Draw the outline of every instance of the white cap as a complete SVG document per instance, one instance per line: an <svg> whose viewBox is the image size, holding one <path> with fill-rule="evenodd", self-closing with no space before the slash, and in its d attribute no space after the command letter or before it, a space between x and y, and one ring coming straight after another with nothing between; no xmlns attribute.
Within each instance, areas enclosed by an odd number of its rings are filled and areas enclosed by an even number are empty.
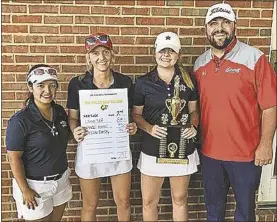
<svg viewBox="0 0 277 222"><path fill-rule="evenodd" d="M234 12L232 8L229 4L225 3L219 3L214 5L209 8L206 15L205 24L207 24L212 20L215 18L220 17L224 18L232 22L236 21L236 17Z"/></svg>
<svg viewBox="0 0 277 222"><path fill-rule="evenodd" d="M37 69L41 69L46 70L51 69L53 70L53 68L49 67L39 67L35 69L28 75L27 80L27 81L32 83L34 84L38 84L43 82L47 80L54 80L58 81L57 76L56 74L50 74L46 71L42 74L35 74L35 72Z"/></svg>
<svg viewBox="0 0 277 222"><path fill-rule="evenodd" d="M158 52L165 48L169 48L174 50L178 54L181 48L181 45L180 40L177 34L172 32L162 32L164 33L160 33L157 37L155 43L156 52Z"/></svg>

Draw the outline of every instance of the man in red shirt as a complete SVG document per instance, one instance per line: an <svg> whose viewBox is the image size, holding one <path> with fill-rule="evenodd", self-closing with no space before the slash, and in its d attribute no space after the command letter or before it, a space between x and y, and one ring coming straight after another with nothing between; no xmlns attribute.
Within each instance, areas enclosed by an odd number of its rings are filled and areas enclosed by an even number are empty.
<svg viewBox="0 0 277 222"><path fill-rule="evenodd" d="M210 49L201 55L196 61L194 67L194 72L198 85L200 97L202 146L202 155L204 190L208 221L223 221L225 216L226 199L229 186L233 189L236 201L235 221L255 221L255 192L259 187L261 172L261 166L271 163L273 155L272 145L273 137L276 127L276 76L265 55L259 50L241 42L235 37L236 25L236 17L233 10L229 4L222 3L211 6L208 10L205 23L206 35L211 45Z"/></svg>

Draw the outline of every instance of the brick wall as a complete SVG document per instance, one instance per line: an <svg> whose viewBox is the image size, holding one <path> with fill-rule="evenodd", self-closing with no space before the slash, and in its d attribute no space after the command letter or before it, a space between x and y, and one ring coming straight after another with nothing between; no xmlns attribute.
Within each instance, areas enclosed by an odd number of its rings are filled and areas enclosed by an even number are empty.
<svg viewBox="0 0 277 222"><path fill-rule="evenodd" d="M137 76L149 71L154 64L153 53L153 45L156 35L165 30L173 31L179 34L182 44L182 61L185 66L191 67L196 58L207 49L208 43L205 38L203 24L207 6L221 1L171 0L135 0L92 0L15 0L11 1L2 0L2 155L2 221L10 221L16 217L16 210L11 194L11 173L5 149L5 131L9 117L23 107L23 102L27 95L27 89L25 81L26 71L33 65L39 63L47 63L53 65L59 72L60 87L57 95L58 103L65 105L68 81L74 76L82 73L86 70L83 44L85 36L93 32L105 32L111 35L117 55L115 69L132 77L134 81ZM228 1L234 8L239 18L237 34L241 40L259 48L268 55L271 32L273 1L243 0L245 1ZM189 191L189 218L198 221L205 218L205 211L201 178L201 172L192 175ZM116 212L109 179L103 179L98 214L101 220L116 220ZM79 184L76 175L73 170L71 177L74 192L73 199L69 202L63 218L64 221L75 221L80 218L81 196ZM133 220L140 220L142 214L140 184L140 175L135 166L132 173L131 209ZM171 220L171 202L169 184L167 179L162 189L159 210L160 220ZM139 137L133 137L131 146L135 165L139 152ZM73 168L76 145L72 140L68 148L69 167ZM227 218L232 219L234 204L234 199L230 190L227 208Z"/></svg>

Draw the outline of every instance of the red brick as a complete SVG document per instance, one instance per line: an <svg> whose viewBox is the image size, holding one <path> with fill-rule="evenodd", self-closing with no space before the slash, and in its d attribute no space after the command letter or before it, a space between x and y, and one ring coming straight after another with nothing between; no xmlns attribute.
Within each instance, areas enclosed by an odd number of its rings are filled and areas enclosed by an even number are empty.
<svg viewBox="0 0 277 222"><path fill-rule="evenodd" d="M19 35L15 35L14 38L14 42L17 43L42 43L43 41L43 37L41 36L33 36L29 35L25 36Z"/></svg>
<svg viewBox="0 0 277 222"><path fill-rule="evenodd" d="M209 7L217 3L222 3L222 1L217 0L219 1L206 0L204 1L195 1L195 7Z"/></svg>
<svg viewBox="0 0 277 222"><path fill-rule="evenodd" d="M89 7L87 6L61 6L60 9L60 13L63 14L89 14Z"/></svg>
<svg viewBox="0 0 277 222"><path fill-rule="evenodd" d="M147 17L143 18L144 17L138 17L136 20L136 24L139 25L164 25L165 23L165 19L163 18L158 18L156 17L157 18L150 17L152 18Z"/></svg>
<svg viewBox="0 0 277 222"><path fill-rule="evenodd" d="M11 43L12 41L12 36L10 35L3 35L3 34L2 32L1 39L2 43Z"/></svg>
<svg viewBox="0 0 277 222"><path fill-rule="evenodd" d="M2 23L10 23L10 15L3 15L2 13L1 20L2 18Z"/></svg>
<svg viewBox="0 0 277 222"><path fill-rule="evenodd" d="M166 25L182 26L192 26L193 24L193 19L189 18L166 18Z"/></svg>
<svg viewBox="0 0 277 222"><path fill-rule="evenodd" d="M85 56L77 56L77 63L86 63L86 61Z"/></svg>
<svg viewBox="0 0 277 222"><path fill-rule="evenodd" d="M257 29L237 29L237 35L240 36L258 36L259 32L259 30Z"/></svg>
<svg viewBox="0 0 277 222"><path fill-rule="evenodd" d="M91 5L91 3L87 0L78 0L78 4L82 4ZM103 0L93 0L93 5L103 5Z"/></svg>
<svg viewBox="0 0 277 222"><path fill-rule="evenodd" d="M270 20L261 20L255 19L254 21L254 19L250 21L250 26L253 27L271 27L272 23L272 21Z"/></svg>
<svg viewBox="0 0 277 222"><path fill-rule="evenodd" d="M62 34L88 34L89 32L89 28L84 26L61 26L60 29Z"/></svg>
<svg viewBox="0 0 277 222"><path fill-rule="evenodd" d="M50 5L43 5L43 7L40 5L29 5L29 12L30 14L43 13L58 13L59 9L58 6Z"/></svg>
<svg viewBox="0 0 277 222"><path fill-rule="evenodd" d="M207 9L191 8L183 8L181 11L181 15L184 16L206 16L207 10Z"/></svg>
<svg viewBox="0 0 277 222"><path fill-rule="evenodd" d="M205 29L203 28L180 28L180 35L198 35L202 36L205 35Z"/></svg>
<svg viewBox="0 0 277 222"><path fill-rule="evenodd" d="M73 22L73 17L71 16L45 16L44 19L44 23L47 24L72 24Z"/></svg>
<svg viewBox="0 0 277 222"><path fill-rule="evenodd" d="M103 24L104 22L104 17L102 16L95 16L91 15L93 16L76 16L75 19L75 23L78 24Z"/></svg>
<svg viewBox="0 0 277 222"><path fill-rule="evenodd" d="M205 24L205 19L203 18L195 18L195 22L194 25L197 26L204 26Z"/></svg>
<svg viewBox="0 0 277 222"><path fill-rule="evenodd" d="M9 45L5 45L7 46L2 46L2 53L27 53L28 51L28 46L24 46L14 45L16 46Z"/></svg>
<svg viewBox="0 0 277 222"><path fill-rule="evenodd" d="M169 0L171 1L166 1L168 7L169 6L194 6L194 0L187 0L183 1L177 0Z"/></svg>
<svg viewBox="0 0 277 222"><path fill-rule="evenodd" d="M260 16L260 11L258 10L239 10L238 13L239 20L241 17L246 17L259 18Z"/></svg>
<svg viewBox="0 0 277 222"><path fill-rule="evenodd" d="M270 43L271 39L269 38L249 38L249 44L255 46L266 46L270 45Z"/></svg>
<svg viewBox="0 0 277 222"><path fill-rule="evenodd" d="M175 8L152 8L152 15L157 16L178 16L179 14L179 9Z"/></svg>
<svg viewBox="0 0 277 222"><path fill-rule="evenodd" d="M147 44L154 45L155 39L157 38L153 37L136 37L135 45L136 44Z"/></svg>
<svg viewBox="0 0 277 222"><path fill-rule="evenodd" d="M15 92L6 92L2 91L2 101L16 100L15 99Z"/></svg>
<svg viewBox="0 0 277 222"><path fill-rule="evenodd" d="M232 7L245 8L250 8L251 6L251 0L238 1L236 0L228 0L230 1L226 1L226 3L229 3Z"/></svg>
<svg viewBox="0 0 277 222"><path fill-rule="evenodd" d="M17 63L43 63L44 61L44 56L31 56L19 55L15 55L15 59Z"/></svg>
<svg viewBox="0 0 277 222"><path fill-rule="evenodd" d="M124 73L146 73L148 70L149 69L145 66L137 66L131 65L133 66L121 66L121 71Z"/></svg>
<svg viewBox="0 0 277 222"><path fill-rule="evenodd" d="M38 16L32 15L31 16L25 15L21 15L23 16L19 15L19 16L13 15L12 18L12 22L15 23L42 23L42 16Z"/></svg>
<svg viewBox="0 0 277 222"><path fill-rule="evenodd" d="M92 14L100 14L115 15L119 15L120 13L120 8L118 7L112 7L96 6L92 6L90 12Z"/></svg>
<svg viewBox="0 0 277 222"><path fill-rule="evenodd" d="M134 60L133 56L116 56L115 59L115 64L134 64Z"/></svg>
<svg viewBox="0 0 277 222"><path fill-rule="evenodd" d="M74 37L72 36L45 36L45 43L59 43L61 44L74 43Z"/></svg>
<svg viewBox="0 0 277 222"><path fill-rule="evenodd" d="M128 17L107 17L106 20L106 24L109 25L134 25L134 18Z"/></svg>
<svg viewBox="0 0 277 222"><path fill-rule="evenodd" d="M30 33L41 33L54 34L58 34L59 32L59 27L57 26L30 26Z"/></svg>
<svg viewBox="0 0 277 222"><path fill-rule="evenodd" d="M127 55L134 55L138 54L136 55L143 54L148 54L148 48L144 47L120 47L120 54Z"/></svg>
<svg viewBox="0 0 277 222"><path fill-rule="evenodd" d="M134 37L118 36L113 36L111 37L113 44L134 44Z"/></svg>
<svg viewBox="0 0 277 222"><path fill-rule="evenodd" d="M75 59L74 56L69 56L65 55L67 56L46 56L46 63L75 63ZM59 76L60 78L60 75Z"/></svg>
<svg viewBox="0 0 277 222"><path fill-rule="evenodd" d="M2 25L2 33L26 33L28 32L28 28L27 25Z"/></svg>
<svg viewBox="0 0 277 222"><path fill-rule="evenodd" d="M15 74L10 74L12 73L7 74L3 74L3 72L1 76L2 78L2 82L14 82L15 80Z"/></svg>
<svg viewBox="0 0 277 222"><path fill-rule="evenodd" d="M208 38L202 37L204 38L193 38L193 45L206 45L210 42L206 39Z"/></svg>
<svg viewBox="0 0 277 222"><path fill-rule="evenodd" d="M3 188L3 186L1 189L1 193L4 194L10 194L10 188Z"/></svg>
<svg viewBox="0 0 277 222"><path fill-rule="evenodd" d="M107 4L110 5L135 5L135 0L127 0L129 1L123 0L107 0Z"/></svg>
<svg viewBox="0 0 277 222"><path fill-rule="evenodd" d="M151 63L149 64L153 63L151 64L155 63L155 60L154 55L149 55L151 56L136 56L135 58L136 64L147 64Z"/></svg>
<svg viewBox="0 0 277 222"><path fill-rule="evenodd" d="M272 18L273 16L273 10L263 10L261 14L261 18Z"/></svg>
<svg viewBox="0 0 277 222"><path fill-rule="evenodd" d="M4 65L2 68L2 72L26 72L28 70L28 66L26 65Z"/></svg>
<svg viewBox="0 0 277 222"><path fill-rule="evenodd" d="M165 4L165 0L146 0L148 1L142 0L137 0L137 5L141 5L144 6L142 5L151 6L164 6Z"/></svg>
<svg viewBox="0 0 277 222"><path fill-rule="evenodd" d="M13 56L2 55L2 63L13 63L14 61L13 60Z"/></svg>
<svg viewBox="0 0 277 222"><path fill-rule="evenodd" d="M44 0L44 3L49 3L60 4L58 3L65 4L72 4L75 2L72 0Z"/></svg>
<svg viewBox="0 0 277 222"><path fill-rule="evenodd" d="M29 93L27 91L25 92L16 92L16 100L26 100L26 98L27 98Z"/></svg>
<svg viewBox="0 0 277 222"><path fill-rule="evenodd" d="M26 13L27 11L27 7L24 5L18 5L6 4L2 4L2 13Z"/></svg>
<svg viewBox="0 0 277 222"><path fill-rule="evenodd" d="M84 46L62 46L60 47L61 53L74 53L83 54L85 53L85 49Z"/></svg>
<svg viewBox="0 0 277 222"><path fill-rule="evenodd" d="M249 27L250 21L249 19L239 19L237 22L237 24L238 26Z"/></svg>
<svg viewBox="0 0 277 222"><path fill-rule="evenodd" d="M253 1L253 7L256 8L260 8L265 9L267 8L272 9L274 5L274 1Z"/></svg>
<svg viewBox="0 0 277 222"><path fill-rule="evenodd" d="M158 27L159 28L154 27L150 29L150 35L154 35L156 38L156 34L157 35L163 32L174 32L178 34L178 28L174 28Z"/></svg>
<svg viewBox="0 0 277 222"><path fill-rule="evenodd" d="M124 35L147 35L149 32L149 28L145 27L141 27L137 28L133 27L122 27L121 30L121 34Z"/></svg>
<svg viewBox="0 0 277 222"><path fill-rule="evenodd" d="M11 204L2 203L1 208L2 211L11 211L12 209L12 208ZM2 183L3 185L3 180Z"/></svg>
<svg viewBox="0 0 277 222"><path fill-rule="evenodd" d="M30 3L30 2L31 1L31 3L38 3L42 3L42 0L21 0L16 0L17 3Z"/></svg>
<svg viewBox="0 0 277 222"><path fill-rule="evenodd" d="M58 53L59 51L58 47L56 46L30 46L30 52L33 53Z"/></svg>
<svg viewBox="0 0 277 222"><path fill-rule="evenodd" d="M122 10L122 14L125 15L150 15L150 9L148 8L124 8L123 6Z"/></svg>
<svg viewBox="0 0 277 222"><path fill-rule="evenodd" d="M67 73L84 73L85 69L86 71L86 66L84 65L62 65L62 72Z"/></svg>
<svg viewBox="0 0 277 222"><path fill-rule="evenodd" d="M102 26L91 26L90 29L90 33L108 33L110 35L118 35L119 33L119 27L114 27L104 26L100 27Z"/></svg>

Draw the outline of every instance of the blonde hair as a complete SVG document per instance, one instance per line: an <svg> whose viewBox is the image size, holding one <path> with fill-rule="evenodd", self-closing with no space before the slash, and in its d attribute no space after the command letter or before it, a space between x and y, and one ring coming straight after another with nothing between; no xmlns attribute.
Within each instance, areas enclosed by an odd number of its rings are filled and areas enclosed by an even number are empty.
<svg viewBox="0 0 277 222"><path fill-rule="evenodd" d="M89 55L90 54L92 50L90 52L86 53L86 63L87 71L91 71L93 68L93 66L90 60ZM111 49L109 49L111 53L112 58L111 65L111 66L115 64L115 54L113 50Z"/></svg>
<svg viewBox="0 0 277 222"><path fill-rule="evenodd" d="M183 79L183 80L190 89L193 90L195 87L193 83L189 74L182 66L178 65L178 67L181 73L181 75Z"/></svg>

